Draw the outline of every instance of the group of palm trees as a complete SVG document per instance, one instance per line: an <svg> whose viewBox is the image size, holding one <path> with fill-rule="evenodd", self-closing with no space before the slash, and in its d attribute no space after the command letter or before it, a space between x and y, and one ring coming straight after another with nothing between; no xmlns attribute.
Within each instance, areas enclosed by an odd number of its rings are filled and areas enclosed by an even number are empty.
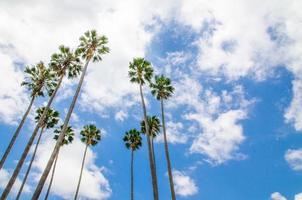
<svg viewBox="0 0 302 200"><path fill-rule="evenodd" d="M98 35L94 29L86 32L80 39L80 44L74 51L63 45L59 47L59 52L55 53L51 56L50 63L46 66L42 61L33 66L26 67L25 71L25 79L21 85L26 87L30 93L30 102L0 161L0 170L2 169L7 159L13 148L16 141L36 99L40 96L48 96L48 101L46 105L37 109L35 118L36 124L31 135L13 172L0 198L1 200L5 200L9 194L27 158L35 140L36 143L20 187L18 191L16 199L20 199L23 190L35 159L42 136L46 129L54 129L54 138L56 142L49 159L34 191L32 197L33 200L38 200L50 172L51 173L50 179L46 193L45 199L48 199L53 181L61 147L68 144L71 144L74 139L75 135L73 128L69 125L69 122L81 90L89 63L101 61L103 55L109 53L109 48L107 47L108 39L102 35ZM141 133L145 134L147 138L149 160L152 182L153 194L154 200L158 200L158 190L154 144L154 139L159 132L161 126L163 131L165 152L172 200L175 200L175 194L165 125L164 102L167 99L173 94L174 89L169 78L162 76L153 76L153 69L150 62L142 58L134 58L129 67L129 77L131 82L138 84L140 93L144 119L141 123L141 130L133 129L127 131L123 139L127 148L131 150L131 200L134 200L134 176L133 171L134 151L138 150L142 144L142 140ZM73 79L80 76L79 81L64 121L62 125L58 126L60 114L51 107L64 78ZM85 125L80 133L81 139L85 146L78 182L75 192L74 199L78 198L87 151L89 146L95 146L101 139L101 131L94 125ZM148 117L143 91L143 87L147 84L150 86L152 95L156 97L160 102L161 108L162 126L158 117L154 116Z"/></svg>
<svg viewBox="0 0 302 200"><path fill-rule="evenodd" d="M109 49L106 45L109 40L104 36L99 36L95 30L91 30L86 32L80 39L80 45L73 51L69 48L63 45L59 47L59 52L52 55L48 66L41 62L34 66L26 67L25 72L25 79L21 85L26 86L30 93L30 101L29 105L9 143L0 161L0 170L2 169L10 153L29 114L36 99L40 96L44 97L47 93L49 98L46 106L38 108L36 112L37 116L35 117L36 125L15 168L13 173L1 195L0 199L5 200L9 194L17 178L35 140L37 139L36 144L20 188L16 198L19 200L29 174L39 146L41 138L45 129L50 129L55 127L59 121L59 112L51 108L53 102L65 76L70 79L80 77L76 90L63 124L54 130L54 137L56 143L54 148L32 196L34 200L38 199L52 167L53 168L51 177L46 194L45 199L48 199L49 194L54 177L57 162L60 148L65 145L70 144L74 138L74 132L71 126L69 126L69 121L79 95L89 63L94 62L101 61L104 54L109 53ZM78 197L87 150L89 146L95 146L101 138L101 131L94 125L86 125L80 133L82 142L85 143L85 148L79 177L77 187L75 192L74 199ZM40 135L37 134L40 129Z"/></svg>
<svg viewBox="0 0 302 200"><path fill-rule="evenodd" d="M150 62L149 62L143 58L134 58L132 62L130 62L129 68L129 72L130 82L138 84L140 93L143 112L144 118L140 125L141 127L141 132L134 128L126 132L123 139L127 148L131 150L131 196L130 194L131 200L134 200L134 172L133 168L134 155L134 151L138 150L142 145L142 140L141 133L145 134L147 138L148 151L150 168L152 181L153 193L154 200L158 200L159 198L157 179L155 154L154 147L154 139L159 132L161 127L159 118L156 116L148 116L143 93L143 86L148 83L152 94L156 99L160 101L161 109L162 123L162 127L164 139L164 143L165 153L167 164L168 174L170 186L171 195L171 199L174 200L176 199L175 194L171 164L169 153L166 130L165 124L164 105L164 101L171 97L174 91L174 88L171 84L171 80L163 75L159 76L153 76L153 69Z"/></svg>

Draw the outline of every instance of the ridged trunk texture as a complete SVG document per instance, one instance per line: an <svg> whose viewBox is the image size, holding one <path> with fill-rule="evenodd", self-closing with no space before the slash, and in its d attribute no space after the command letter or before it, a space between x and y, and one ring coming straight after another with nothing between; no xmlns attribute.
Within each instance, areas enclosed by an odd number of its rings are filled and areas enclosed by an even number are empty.
<svg viewBox="0 0 302 200"><path fill-rule="evenodd" d="M23 189L27 180L29 173L31 169L31 167L35 158L37 151L40 141L42 135L44 130L44 127L42 127L37 141L36 146L34 150L34 152L31 159L30 163L27 169L26 173L24 177L20 188L17 195L16 199L19 200L20 197Z"/></svg>
<svg viewBox="0 0 302 200"><path fill-rule="evenodd" d="M176 198L174 187L172 172L171 168L171 164L169 154L167 138L166 133L165 123L164 110L164 106L162 98L161 100L161 104L162 120L163 130L164 136L164 140L165 152L167 164L169 180L170 186L171 196L172 200L175 200Z"/></svg>
<svg viewBox="0 0 302 200"><path fill-rule="evenodd" d="M80 187L80 185L82 177L83 170L85 162L87 150L88 148L88 144L86 144L86 145L83 158L81 168L80 174L78 182L76 191L74 199L75 200L77 199Z"/></svg>
<svg viewBox="0 0 302 200"><path fill-rule="evenodd" d="M54 177L56 167L59 154L60 151L58 151L58 153L55 159L55 160L51 176L50 182L45 196L45 200L47 200L50 193L50 192L52 185Z"/></svg>
<svg viewBox="0 0 302 200"><path fill-rule="evenodd" d="M152 154L152 151L150 137L150 132L147 120L147 115L145 103L142 90L142 86L141 83L139 86L140 90L140 94L141 98L143 111L144 115L144 121L146 129L146 132L148 147L149 160L150 166L151 176L152 180L153 194L154 200L158 200L158 192L157 177L155 168L154 161Z"/></svg>

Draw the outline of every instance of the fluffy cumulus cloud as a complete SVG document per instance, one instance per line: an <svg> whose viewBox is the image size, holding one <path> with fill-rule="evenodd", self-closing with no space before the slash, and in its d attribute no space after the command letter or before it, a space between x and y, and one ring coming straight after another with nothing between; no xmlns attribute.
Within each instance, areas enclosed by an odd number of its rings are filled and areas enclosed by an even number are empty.
<svg viewBox="0 0 302 200"><path fill-rule="evenodd" d="M57 195L67 199L73 198L74 193L76 189L77 184L82 160L82 156L84 152L85 147L83 143L77 138L72 145L62 147L59 153L56 170L51 192L51 195ZM108 181L104 175L104 168L96 166L95 162L97 158L95 153L89 148L87 153L79 195L83 198L96 199L106 199L110 196L112 192ZM39 149L37 154L37 158L34 164L35 173L33 175L34 180L38 181L41 173L44 169L50 155L49 147L54 147L54 141L50 136L44 143L39 146ZM49 182L49 178L47 181L46 188Z"/></svg>
<svg viewBox="0 0 302 200"><path fill-rule="evenodd" d="M289 149L285 154L285 159L293 170L300 171L302 171L302 149Z"/></svg>
<svg viewBox="0 0 302 200"><path fill-rule="evenodd" d="M183 128L183 124L179 122L176 122L170 121L166 123L167 134L168 142L174 144L183 144L187 142L188 140L188 136L186 132L185 132ZM164 138L163 134L159 134L156 138L156 142L164 142Z"/></svg>
<svg viewBox="0 0 302 200"><path fill-rule="evenodd" d="M25 92L21 87L21 83L23 79L23 74L19 67L17 66L16 62L18 59L13 52L6 51L12 48L2 46L0 42L0 61L1 59L0 73L0 121L9 124L15 124L20 117L23 113L26 108L29 96L28 98Z"/></svg>
<svg viewBox="0 0 302 200"><path fill-rule="evenodd" d="M302 193L297 194L295 195L295 199L293 200L302 200Z"/></svg>
<svg viewBox="0 0 302 200"><path fill-rule="evenodd" d="M285 197L278 192L275 192L271 194L271 200L287 200Z"/></svg>
<svg viewBox="0 0 302 200"><path fill-rule="evenodd" d="M175 170L173 172L174 183L175 185L175 191L177 195L186 197L189 196L193 195L198 193L198 188L194 180L188 176L183 172Z"/></svg>

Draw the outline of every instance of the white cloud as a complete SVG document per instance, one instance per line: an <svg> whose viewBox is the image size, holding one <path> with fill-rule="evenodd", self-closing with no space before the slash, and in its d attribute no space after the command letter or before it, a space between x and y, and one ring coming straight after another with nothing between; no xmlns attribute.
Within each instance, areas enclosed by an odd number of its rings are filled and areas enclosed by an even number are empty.
<svg viewBox="0 0 302 200"><path fill-rule="evenodd" d="M122 110L121 110L115 114L115 120L117 120L123 122L128 116L128 114Z"/></svg>
<svg viewBox="0 0 302 200"><path fill-rule="evenodd" d="M297 194L295 195L295 199L293 200L302 200L302 193Z"/></svg>
<svg viewBox="0 0 302 200"><path fill-rule="evenodd" d="M296 130L298 131L302 131L302 80L294 80L292 84L293 84L293 98L289 107L286 111L285 115L286 122L291 123L293 123Z"/></svg>
<svg viewBox="0 0 302 200"><path fill-rule="evenodd" d="M175 192L180 196L185 196L183 197L191 196L198 193L198 188L196 185L195 181L188 176L184 173L180 171L174 170L173 173L173 177L175 188Z"/></svg>
<svg viewBox="0 0 302 200"><path fill-rule="evenodd" d="M80 173L80 169L82 160L82 156L84 152L85 147L83 143L77 138L72 144L63 147L60 151L56 170L51 193L60 196L66 199L73 198ZM104 175L104 169L99 167L95 164L97 158L95 153L89 148L87 152L87 155L84 168L80 191L79 195L83 198L96 199L106 199L110 196L112 192L108 181ZM37 181L48 160L50 153L49 149L54 146L54 140L50 136L44 143L39 146L39 149L37 154L37 158L34 164L34 168L38 171L34 176L34 179ZM48 178L47 183L50 182ZM45 188L48 186L46 183Z"/></svg>
<svg viewBox="0 0 302 200"><path fill-rule="evenodd" d="M191 153L199 153L207 156L208 158L206 160L213 164L221 164L229 160L236 159L242 159L246 157L242 154L238 153L239 145L244 141L245 137L243 134L243 128L238 122L246 117L246 113L241 110L231 110L227 112L219 115L218 119L213 119L205 118L199 114L191 114L186 117L191 120L195 120L202 124L203 130L201 134L194 140L190 150Z"/></svg>
<svg viewBox="0 0 302 200"><path fill-rule="evenodd" d="M288 200L278 192L275 192L271 194L271 200Z"/></svg>
<svg viewBox="0 0 302 200"><path fill-rule="evenodd" d="M167 138L168 142L174 144L183 144L187 142L188 140L188 134L183 128L183 124L179 122L168 121L166 124ZM164 136L161 132L156 138L156 142L164 142Z"/></svg>
<svg viewBox="0 0 302 200"><path fill-rule="evenodd" d="M15 60L11 57L15 55L4 54L1 50L1 42L0 45L0 61L1 59L0 73L0 121L9 124L16 124L18 120L24 113L30 98L26 96L24 90L21 86L21 82L23 81L23 74L18 67L14 64Z"/></svg>
<svg viewBox="0 0 302 200"><path fill-rule="evenodd" d="M10 173L6 170L5 169L1 169L0 174L0 186L3 190L5 188L8 182L11 177L11 173ZM21 185L21 183L22 179L21 181L19 178L17 178L15 184L13 186L12 191L14 194L18 194L16 193L18 192ZM29 193L30 192L30 188L26 183L23 189L24 194L25 193Z"/></svg>
<svg viewBox="0 0 302 200"><path fill-rule="evenodd" d="M286 151L285 155L285 159L293 170L300 171L302 171L302 149L298 149L294 150L295 149L290 149Z"/></svg>

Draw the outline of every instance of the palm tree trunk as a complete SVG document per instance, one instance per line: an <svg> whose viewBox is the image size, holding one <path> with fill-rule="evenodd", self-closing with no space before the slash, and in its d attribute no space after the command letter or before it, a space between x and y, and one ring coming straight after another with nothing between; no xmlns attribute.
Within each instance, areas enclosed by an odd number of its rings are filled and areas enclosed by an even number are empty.
<svg viewBox="0 0 302 200"><path fill-rule="evenodd" d="M58 151L63 141L71 115L75 106L76 102L80 92L84 79L87 69L87 67L90 61L90 59L88 59L83 69L76 91L69 109L65 119L62 131L59 136L57 141L50 158L45 168L37 186L33 195L32 200L37 200L39 197L44 185L48 175L51 169L52 164L53 164Z"/></svg>
<svg viewBox="0 0 302 200"><path fill-rule="evenodd" d="M47 105L44 110L44 111L37 124L21 156L20 160L19 160L11 178L10 179L5 189L4 190L0 199L3 200L5 200L7 197L19 173L28 154L36 136L38 132L39 127L41 126L51 105L62 82L64 76L62 75L60 78L60 79L57 86L49 100Z"/></svg>
<svg viewBox="0 0 302 200"><path fill-rule="evenodd" d="M134 172L133 168L134 156L134 152L132 148L131 150L131 200L134 200Z"/></svg>
<svg viewBox="0 0 302 200"><path fill-rule="evenodd" d="M35 158L37 151L40 141L42 134L44 130L44 127L42 127L38 138L34 152L32 156L32 158L28 167L25 175L23 179L23 181L17 195L16 199L19 200L21 194L24 186L26 182L28 176L31 169L31 167Z"/></svg>
<svg viewBox="0 0 302 200"><path fill-rule="evenodd" d="M56 167L59 154L60 151L58 151L58 155L57 153L53 167L52 173L49 185L45 196L45 200L47 200L51 189L54 177Z"/></svg>
<svg viewBox="0 0 302 200"><path fill-rule="evenodd" d="M0 164L0 170L1 170L11 150L20 132L21 128L22 128L27 117L30 111L32 106L35 99L35 97L32 97L29 105L25 113L22 118L22 119L13 136L7 148L6 149L4 154L1 159Z"/></svg>
<svg viewBox="0 0 302 200"><path fill-rule="evenodd" d="M153 194L154 200L158 200L158 192L157 179L156 172L153 160L151 145L150 138L150 133L148 124L147 119L147 115L146 108L142 91L142 86L140 83L139 87L140 89L140 93L142 104L144 116L144 121L146 129L146 133L148 146L149 159L151 174L153 190Z"/></svg>
<svg viewBox="0 0 302 200"><path fill-rule="evenodd" d="M156 169L156 160L155 156L154 143L154 137L152 137L151 140L152 153L153 157L154 167L155 165L155 171Z"/></svg>
<svg viewBox="0 0 302 200"><path fill-rule="evenodd" d="M162 98L161 100L161 104L162 120L163 127L164 139L165 152L167 163L167 164L169 179L170 187L172 200L175 200L176 198L174 187L172 172L171 168L171 164L169 154L167 138L166 133L165 123L164 110L164 106Z"/></svg>
<svg viewBox="0 0 302 200"><path fill-rule="evenodd" d="M88 147L88 144L86 144L86 145L83 158L81 168L80 174L77 187L75 195L74 200L77 200L78 195L81 181L82 177L83 170L86 156L87 151Z"/></svg>

